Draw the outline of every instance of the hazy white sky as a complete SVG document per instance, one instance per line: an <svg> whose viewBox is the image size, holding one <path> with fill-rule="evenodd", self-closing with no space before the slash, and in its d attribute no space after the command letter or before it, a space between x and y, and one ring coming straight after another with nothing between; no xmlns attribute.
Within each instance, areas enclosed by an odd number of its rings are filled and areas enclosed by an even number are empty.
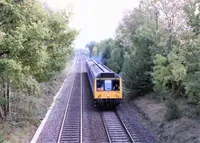
<svg viewBox="0 0 200 143"><path fill-rule="evenodd" d="M70 24L72 27L80 30L80 32L79 36L75 42L76 49L77 48L84 48L87 43L91 41L95 41L99 42L101 40L106 39L104 38L114 37L115 30L125 10L130 10L138 6L139 2L139 0L41 0L46 2L51 8L56 9L64 9L70 6L71 7L73 11L73 15L71 24Z"/></svg>

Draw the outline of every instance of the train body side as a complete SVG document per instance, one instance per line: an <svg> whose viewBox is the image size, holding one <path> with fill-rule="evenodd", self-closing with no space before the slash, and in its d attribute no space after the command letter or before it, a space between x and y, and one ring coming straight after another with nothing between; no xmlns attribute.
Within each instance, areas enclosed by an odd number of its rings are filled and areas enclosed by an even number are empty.
<svg viewBox="0 0 200 143"><path fill-rule="evenodd" d="M89 80L92 91L94 94L94 85L95 77L94 72L92 72L91 66L93 66L93 64L92 63L87 61L86 63L87 73Z"/></svg>
<svg viewBox="0 0 200 143"><path fill-rule="evenodd" d="M96 103L97 102L99 104L103 104L103 106L106 106L112 104L115 106L119 104L121 99L122 99L122 80L120 76L105 66L91 59L90 59L86 61L87 72L91 88L93 93L93 97Z"/></svg>

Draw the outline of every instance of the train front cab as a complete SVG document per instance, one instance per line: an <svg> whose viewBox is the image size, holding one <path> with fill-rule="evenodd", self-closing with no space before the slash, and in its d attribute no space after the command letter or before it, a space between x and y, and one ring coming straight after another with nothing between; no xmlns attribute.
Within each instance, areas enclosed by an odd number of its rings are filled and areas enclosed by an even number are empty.
<svg viewBox="0 0 200 143"><path fill-rule="evenodd" d="M120 100L122 99L122 83L121 78L96 78L94 82L94 98L97 103L101 106L107 107L105 106L111 107L115 107L120 104Z"/></svg>

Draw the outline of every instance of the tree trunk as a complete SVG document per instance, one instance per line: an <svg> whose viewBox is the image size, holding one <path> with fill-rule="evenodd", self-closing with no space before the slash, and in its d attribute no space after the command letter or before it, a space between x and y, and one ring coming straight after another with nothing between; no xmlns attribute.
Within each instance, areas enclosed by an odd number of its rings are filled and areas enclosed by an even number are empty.
<svg viewBox="0 0 200 143"><path fill-rule="evenodd" d="M181 96L181 94L182 84L180 82L178 88L176 91L174 95L175 99Z"/></svg>
<svg viewBox="0 0 200 143"><path fill-rule="evenodd" d="M175 86L176 86L174 81L172 81L172 97L174 95L175 91Z"/></svg>
<svg viewBox="0 0 200 143"><path fill-rule="evenodd" d="M173 81L172 82L172 96L175 100L176 98L178 93L177 92L177 91L179 87L178 85L177 87L177 82Z"/></svg>
<svg viewBox="0 0 200 143"><path fill-rule="evenodd" d="M158 11L156 11L156 30L158 30Z"/></svg>
<svg viewBox="0 0 200 143"><path fill-rule="evenodd" d="M6 117L2 108L1 109L1 104L0 107L0 114L3 120L7 119L6 118Z"/></svg>
<svg viewBox="0 0 200 143"><path fill-rule="evenodd" d="M9 114L9 110L10 100L10 82L8 78L7 85L7 99L6 110L7 114Z"/></svg>
<svg viewBox="0 0 200 143"><path fill-rule="evenodd" d="M8 114L9 112L9 105L10 91L10 83L8 79L7 78L7 82L4 77L2 77L3 83L2 88L3 86L3 97L5 101L5 104L4 102L1 109L3 110L5 118Z"/></svg>
<svg viewBox="0 0 200 143"><path fill-rule="evenodd" d="M3 99L6 99L6 85L4 77L2 78L3 80ZM4 114L6 117L6 103L3 103L2 108L3 112L4 110Z"/></svg>
<svg viewBox="0 0 200 143"><path fill-rule="evenodd" d="M175 99L181 96L182 86L183 88L182 84L182 81L179 81L178 83L174 81L172 81L172 97Z"/></svg>
<svg viewBox="0 0 200 143"><path fill-rule="evenodd" d="M173 39L172 35L170 33L168 44L168 50L170 51L172 49L172 45Z"/></svg>

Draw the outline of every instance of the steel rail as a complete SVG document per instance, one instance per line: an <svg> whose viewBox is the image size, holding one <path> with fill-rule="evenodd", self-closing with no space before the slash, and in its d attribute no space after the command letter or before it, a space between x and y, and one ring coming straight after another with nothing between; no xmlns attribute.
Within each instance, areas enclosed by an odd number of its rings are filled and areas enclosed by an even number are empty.
<svg viewBox="0 0 200 143"><path fill-rule="evenodd" d="M64 124L66 119L70 104L71 97L75 82L76 76L76 74L74 74L74 76L72 84L70 91L69 97L67 102L65 111L64 116L62 122L62 124L60 130L59 136L57 140L57 143L60 143L61 142L61 138L64 127ZM81 61L79 59L79 57L77 61Z"/></svg>
<svg viewBox="0 0 200 143"><path fill-rule="evenodd" d="M116 112L118 111L115 112L118 117L119 120L123 126L125 130L129 136L132 142L135 143L136 143L132 137L129 131L128 130L128 129L124 123L119 116L120 115Z"/></svg>
<svg viewBox="0 0 200 143"><path fill-rule="evenodd" d="M120 135L122 135L122 129L123 130L125 131L123 133L127 135L128 138L124 137L125 140L127 139L130 140L125 142L128 142L136 143L129 132L127 128L123 122L120 118L118 114L114 111L109 111L109 113L104 113L104 111L100 111L101 116L103 123L103 124L105 128L106 132L109 142L110 143L116 142L120 142L120 140L116 141L117 140L118 136L117 137L112 135L114 135L114 131L115 132L119 134ZM113 127L109 127L111 128L109 129L108 125L109 126L108 122L107 124L106 121L105 117L106 115L104 114L110 114L110 116L111 116L115 115L116 117L116 118L120 124L120 126L116 123L114 126L116 127L114 127L115 129L113 130ZM112 130L112 132L111 134L109 130L111 130ZM111 139L113 138L116 137L116 139ZM120 134L117 132L120 132L121 134ZM121 128L119 127L121 126ZM114 141L112 140L116 140ZM124 142L126 141L124 141L122 141ZM114 123L114 120L113 121Z"/></svg>
<svg viewBox="0 0 200 143"><path fill-rule="evenodd" d="M82 136L83 132L82 134L83 120L83 80L82 73L83 75L83 71L82 67L83 69L82 64L81 62L81 104L80 102L81 106L80 104L81 110L80 108L81 112L80 110L81 114L80 119L81 117L80 121L81 119L80 124L80 143L82 143ZM82 60L81 61L82 63Z"/></svg>
<svg viewBox="0 0 200 143"><path fill-rule="evenodd" d="M107 136L109 141L109 143L112 143L110 135L107 127L106 128L106 123L104 118L103 117L101 110L100 113L103 123L104 127L106 131Z"/></svg>

